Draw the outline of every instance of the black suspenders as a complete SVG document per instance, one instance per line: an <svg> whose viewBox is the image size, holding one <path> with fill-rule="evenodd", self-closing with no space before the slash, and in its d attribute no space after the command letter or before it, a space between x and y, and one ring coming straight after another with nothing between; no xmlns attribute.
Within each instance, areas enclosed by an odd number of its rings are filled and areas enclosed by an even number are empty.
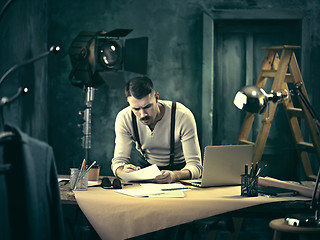
<svg viewBox="0 0 320 240"><path fill-rule="evenodd" d="M141 145L141 144L138 131L136 117L133 112L134 111L131 111L132 117L132 122L134 134L134 138L135 138L138 144L140 150L143 152Z"/></svg>
<svg viewBox="0 0 320 240"><path fill-rule="evenodd" d="M169 168L173 167L174 165L174 151L175 145L174 136L175 124L176 102L172 101L171 120L170 139L170 161ZM131 112L132 116L132 122L134 134L134 138L135 138L138 144L139 148L142 152L143 154L143 151L141 147L141 144L138 131L137 122L136 117L133 112Z"/></svg>
<svg viewBox="0 0 320 240"><path fill-rule="evenodd" d="M171 132L170 141L170 162L169 166L170 168L173 167L174 163L174 154L175 142L174 138L175 122L175 118L176 106L176 102L173 101L172 103L171 120L171 129L170 134Z"/></svg>

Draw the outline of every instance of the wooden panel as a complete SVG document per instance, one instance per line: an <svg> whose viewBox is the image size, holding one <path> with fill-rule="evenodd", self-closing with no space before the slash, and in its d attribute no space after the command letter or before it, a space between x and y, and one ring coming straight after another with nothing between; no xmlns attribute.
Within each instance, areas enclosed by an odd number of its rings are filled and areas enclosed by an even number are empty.
<svg viewBox="0 0 320 240"><path fill-rule="evenodd" d="M211 19L207 15L203 15L203 28L207 30L203 32L203 64L202 69L203 67L202 86L202 135L201 144L202 148L202 152L204 152L204 147L212 144L212 140L213 114L213 69L214 47L214 42L212 41L214 32L214 25Z"/></svg>
<svg viewBox="0 0 320 240"><path fill-rule="evenodd" d="M242 113L236 109L236 108L233 104L233 99L236 93L245 83L245 73L246 53L245 55L246 38L245 34L240 34L220 33L218 40L218 46L217 59L218 63L215 68L216 72L214 86L215 86L214 93L214 111L215 115L214 124L214 144L225 144L236 143L238 133L238 129L240 129L241 119Z"/></svg>

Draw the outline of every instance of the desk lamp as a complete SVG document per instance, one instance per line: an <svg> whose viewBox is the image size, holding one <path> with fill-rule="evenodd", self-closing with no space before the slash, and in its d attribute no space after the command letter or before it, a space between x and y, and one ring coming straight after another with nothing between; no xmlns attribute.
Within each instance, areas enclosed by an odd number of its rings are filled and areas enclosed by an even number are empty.
<svg viewBox="0 0 320 240"><path fill-rule="evenodd" d="M295 84L293 90L288 91L284 90L276 91L278 92L272 91L269 95L261 88L257 86L246 86L236 93L234 100L234 105L241 110L247 111L247 112L260 114L264 112L268 106L268 103L271 101L275 103L280 101L285 100L291 95L298 96L303 103L306 107L315 122L318 129L320 128L320 122L318 117L312 107L310 103L301 90L302 82ZM317 195L320 176L320 166L319 168L313 192L310 208L313 214L296 214L289 216L285 218L285 222L289 225L293 226L308 227L320 227L319 204L320 206L320 191L317 197Z"/></svg>
<svg viewBox="0 0 320 240"><path fill-rule="evenodd" d="M241 110L243 110L252 113L256 113L261 114L265 111L268 106L268 102L271 101L275 103L281 100L288 98L288 94L286 90L282 90L278 92L271 91L271 93L267 94L263 89L257 86L253 85L251 86L247 86L243 87L240 91L238 91L234 99L234 105Z"/></svg>

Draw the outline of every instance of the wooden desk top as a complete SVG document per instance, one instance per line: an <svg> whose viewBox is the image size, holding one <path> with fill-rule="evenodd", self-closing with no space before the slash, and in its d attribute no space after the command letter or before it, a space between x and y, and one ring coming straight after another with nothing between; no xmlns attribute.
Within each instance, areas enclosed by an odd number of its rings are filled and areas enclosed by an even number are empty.
<svg viewBox="0 0 320 240"><path fill-rule="evenodd" d="M63 181L64 182L59 182L60 194L61 203L64 204L77 204L77 202L75 198L74 192L71 190L70 189L70 184Z"/></svg>
<svg viewBox="0 0 320 240"><path fill-rule="evenodd" d="M281 202L303 202L311 200L304 197L293 197L269 198L261 196L255 197L240 197L240 186L233 186L231 187L218 187L201 189L197 188L185 192L186 198L140 198L123 195L115 192L111 189L103 189L99 187L89 188L88 191L74 191L76 200L79 206L90 222L102 239L125 239L177 225L225 213L236 212L260 206ZM133 186L128 186L128 188L139 186L135 185ZM306 205L299 205L302 207Z"/></svg>

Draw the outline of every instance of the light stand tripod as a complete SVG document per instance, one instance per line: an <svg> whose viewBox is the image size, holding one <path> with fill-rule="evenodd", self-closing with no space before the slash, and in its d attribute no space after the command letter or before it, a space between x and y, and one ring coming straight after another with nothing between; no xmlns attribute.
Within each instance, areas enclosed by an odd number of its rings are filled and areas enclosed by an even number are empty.
<svg viewBox="0 0 320 240"><path fill-rule="evenodd" d="M94 93L95 89L92 87L86 87L86 102L85 100L86 107L84 111L82 112L83 114L84 123L82 125L83 130L82 145L85 151L85 159L87 164L91 163L90 162L90 158L91 140L91 122L92 124L91 117L92 107L92 103L94 99ZM79 112L80 114L82 113L80 112Z"/></svg>

